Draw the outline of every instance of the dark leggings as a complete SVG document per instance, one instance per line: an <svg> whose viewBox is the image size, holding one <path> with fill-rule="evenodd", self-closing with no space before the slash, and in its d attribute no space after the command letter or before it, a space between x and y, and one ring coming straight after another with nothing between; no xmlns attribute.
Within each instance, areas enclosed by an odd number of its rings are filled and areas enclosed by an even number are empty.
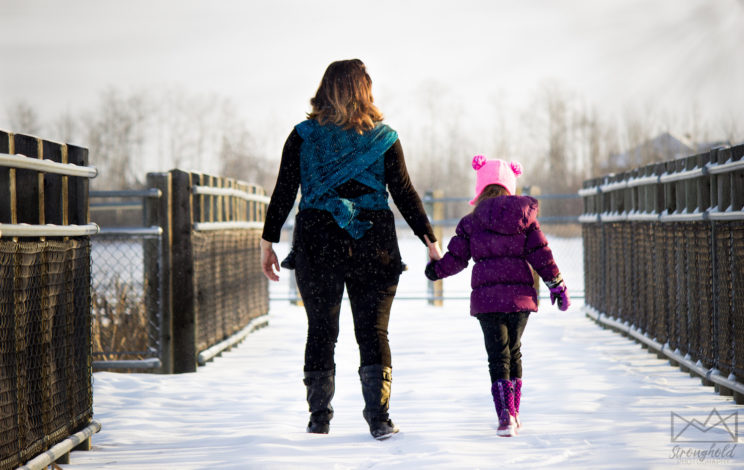
<svg viewBox="0 0 744 470"><path fill-rule="evenodd" d="M521 345L521 337L525 329L530 312L498 313L499 312L477 314L482 329L488 358L490 378L492 382L502 379L522 378Z"/></svg>
<svg viewBox="0 0 744 470"><path fill-rule="evenodd" d="M351 307L356 340L359 346L360 366L380 364L385 367L391 367L391 355L388 340L388 323L400 273L400 255L397 248L392 213L380 215L374 227L361 240L354 240L336 226L332 219L314 211L302 211L302 217L298 216L297 251L295 271L298 289L301 295L307 315L308 329L305 353L304 371L327 371L335 368L334 354L339 332L339 319L344 290L346 288Z"/></svg>

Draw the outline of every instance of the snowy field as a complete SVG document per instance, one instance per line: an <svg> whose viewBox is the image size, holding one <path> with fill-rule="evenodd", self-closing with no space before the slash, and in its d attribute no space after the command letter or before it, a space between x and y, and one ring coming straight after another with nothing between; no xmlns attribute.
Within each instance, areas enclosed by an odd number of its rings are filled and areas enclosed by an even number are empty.
<svg viewBox="0 0 744 470"><path fill-rule="evenodd" d="M519 437L496 437L497 420L491 397L485 350L477 321L468 315L468 300L445 301L444 307L434 307L421 300L399 300L394 305L389 328L394 370L390 415L402 432L381 443L371 438L361 413L363 402L357 373L358 357L348 304L344 305L337 355L337 389L333 404L336 411L329 436L304 433L308 415L301 375L306 322L303 310L284 301L272 301L268 327L251 334L242 344L193 373L170 376L100 372L94 374L94 418L102 423L102 431L93 436L93 451L72 453L69 469L317 469L464 469L563 468L579 469L654 468L744 468L744 448L740 445L672 442L672 413L703 422L715 407L724 416L744 411L730 399L722 396L623 337L597 326L583 315L581 299L575 299L569 312L560 312L546 301L530 319L523 338L524 386L521 414L524 425ZM549 240L570 287L582 290L581 239ZM424 291L424 249L416 240L404 239L400 242L409 271L402 276L400 292ZM465 273L445 282L445 291L465 292L469 279ZM281 271L282 282L272 286L272 295L286 295L287 271ZM700 454L712 446L725 454ZM287 246L279 245L280 257Z"/></svg>

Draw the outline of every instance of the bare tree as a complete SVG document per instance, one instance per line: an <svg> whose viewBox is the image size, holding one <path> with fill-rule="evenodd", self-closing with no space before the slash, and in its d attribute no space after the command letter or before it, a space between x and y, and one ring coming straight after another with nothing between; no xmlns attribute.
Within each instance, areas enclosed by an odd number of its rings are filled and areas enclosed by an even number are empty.
<svg viewBox="0 0 744 470"><path fill-rule="evenodd" d="M78 136L80 125L77 119L69 112L65 112L58 117L52 124L51 135L49 136L62 142L75 142L80 138Z"/></svg>
<svg viewBox="0 0 744 470"><path fill-rule="evenodd" d="M15 133L21 133L31 135L39 135L41 131L42 127L37 113L30 103L24 100L19 100L10 106L6 112L11 129Z"/></svg>
<svg viewBox="0 0 744 470"><path fill-rule="evenodd" d="M99 167L99 176L91 183L96 187L104 187L108 189L123 189L138 185L145 175L140 174L136 165L144 155L147 122L151 111L143 94L135 94L128 97L121 96L119 92L111 88L102 94L99 107L84 118L86 142L90 152L92 162Z"/></svg>
<svg viewBox="0 0 744 470"><path fill-rule="evenodd" d="M260 156L255 138L247 129L243 131L224 136L219 156L222 166L220 171L221 175L233 178L261 186L267 190L271 191L275 181L277 170L274 163Z"/></svg>

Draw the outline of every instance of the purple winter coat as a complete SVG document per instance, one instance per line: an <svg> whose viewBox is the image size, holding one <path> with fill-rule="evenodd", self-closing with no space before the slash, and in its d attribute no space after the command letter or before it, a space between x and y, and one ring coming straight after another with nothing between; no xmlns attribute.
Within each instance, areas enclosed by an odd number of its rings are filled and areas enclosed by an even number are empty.
<svg viewBox="0 0 744 470"><path fill-rule="evenodd" d="M537 295L530 266L547 282L556 278L560 274L545 236L540 229L537 219L538 200L527 196L500 196L483 201L472 212L461 219L456 229L456 235L450 240L447 251L441 260L432 263L438 278L451 276L466 268L471 257L475 262L472 272L471 315L490 312L504 312L537 311Z"/></svg>

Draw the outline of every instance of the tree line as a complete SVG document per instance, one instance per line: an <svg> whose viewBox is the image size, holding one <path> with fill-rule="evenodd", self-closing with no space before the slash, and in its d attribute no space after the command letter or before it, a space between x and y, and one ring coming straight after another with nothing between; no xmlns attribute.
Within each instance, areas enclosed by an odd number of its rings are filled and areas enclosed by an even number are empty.
<svg viewBox="0 0 744 470"><path fill-rule="evenodd" d="M670 133L700 150L699 144L737 143L744 139L743 123L724 113L719 121L702 120L693 103L687 113L667 112L650 105L616 116L601 112L577 93L554 81L546 81L535 90L529 103L522 109L509 109L498 96L485 106L490 116L487 126L476 131L468 120L466 105L445 85L434 82L422 84L417 95L405 105L415 109L415 119L404 120L394 107L388 114L397 118L394 126L401 137L410 175L417 190L441 189L449 196L466 196L471 193L474 177L469 161L475 153L483 153L489 157L520 161L525 168L521 185L538 186L543 193L575 192L585 179L675 157L671 149L643 145L660 134ZM264 186L269 192L273 189L282 147L268 140L277 133L250 126L231 99L214 94L198 94L179 89L164 89L126 93L115 88L103 90L95 107L74 114L65 113L51 120L43 120L28 101L18 101L5 111L13 132L38 135L87 147L100 176L91 182L94 189L121 189L142 187L146 171L161 171L177 168L215 173ZM634 158L620 158L624 153ZM395 103L395 96L386 103Z"/></svg>

